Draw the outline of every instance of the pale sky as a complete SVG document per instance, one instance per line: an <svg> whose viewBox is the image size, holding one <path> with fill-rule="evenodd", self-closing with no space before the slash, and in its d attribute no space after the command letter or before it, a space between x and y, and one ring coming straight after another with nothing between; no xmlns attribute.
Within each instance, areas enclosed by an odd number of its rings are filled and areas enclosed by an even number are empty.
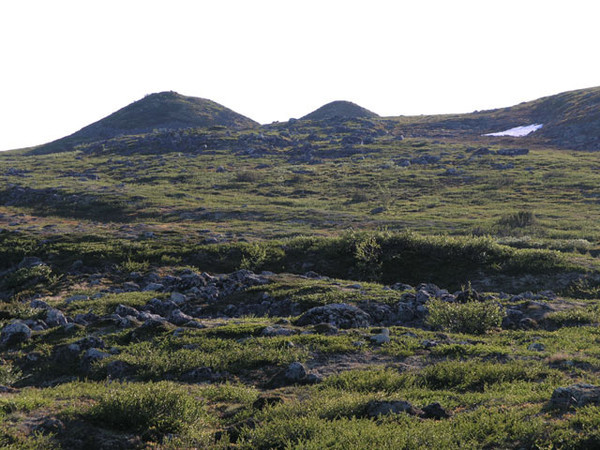
<svg viewBox="0 0 600 450"><path fill-rule="evenodd" d="M501 107L569 90L600 85L600 3L596 0L545 1L529 0L416 0L412 1L264 0L157 1L119 0L0 0L0 150L36 145L68 135L149 93L171 90L187 95L208 98L264 124L302 116L332 100L350 100L383 116L464 112Z"/></svg>

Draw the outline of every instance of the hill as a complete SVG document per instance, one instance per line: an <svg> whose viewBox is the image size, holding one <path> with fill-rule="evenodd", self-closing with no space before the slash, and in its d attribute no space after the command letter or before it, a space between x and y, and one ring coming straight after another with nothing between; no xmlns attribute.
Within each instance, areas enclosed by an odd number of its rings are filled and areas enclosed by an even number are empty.
<svg viewBox="0 0 600 450"><path fill-rule="evenodd" d="M375 113L370 111L354 103L347 101L333 101L302 117L301 120L321 120L335 118L375 118L380 117Z"/></svg>
<svg viewBox="0 0 600 450"><path fill-rule="evenodd" d="M539 143L564 148L593 151L600 151L600 86L557 94L509 107L463 114L455 114L428 116L400 117L392 118L407 129L408 135L436 137L467 137L471 138L490 133L501 132L508 129L536 124L543 125L539 130L527 136L523 142Z"/></svg>
<svg viewBox="0 0 600 450"><path fill-rule="evenodd" d="M28 154L42 154L70 150L78 145L112 138L125 135L132 135L150 132L157 130L172 130L190 128L197 128L224 127L231 129L240 129L256 127L258 123L223 106L213 101L201 98L185 96L172 91L168 91L149 95L82 129L68 136L33 149Z"/></svg>

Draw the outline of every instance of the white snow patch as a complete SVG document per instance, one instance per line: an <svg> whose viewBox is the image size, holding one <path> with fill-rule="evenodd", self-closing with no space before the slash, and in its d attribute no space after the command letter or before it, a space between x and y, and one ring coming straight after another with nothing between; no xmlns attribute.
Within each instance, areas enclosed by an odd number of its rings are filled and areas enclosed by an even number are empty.
<svg viewBox="0 0 600 450"><path fill-rule="evenodd" d="M484 134L484 136L506 136L519 137L526 136L534 132L543 127L543 124L533 124L529 125L521 126L499 132Z"/></svg>

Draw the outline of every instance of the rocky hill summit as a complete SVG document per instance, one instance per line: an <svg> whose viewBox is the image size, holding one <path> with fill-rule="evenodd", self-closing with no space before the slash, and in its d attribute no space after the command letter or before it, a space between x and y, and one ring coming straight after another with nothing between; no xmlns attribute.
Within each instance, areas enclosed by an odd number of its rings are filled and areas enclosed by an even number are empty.
<svg viewBox="0 0 600 450"><path fill-rule="evenodd" d="M173 91L167 91L148 95L143 98L84 128L71 135L33 149L32 153L37 154L49 153L74 149L76 145L104 140L120 136L142 134L158 130L173 130L191 128L200 128L223 127L235 130L256 127L258 123L222 105L207 99L185 96Z"/></svg>
<svg viewBox="0 0 600 450"><path fill-rule="evenodd" d="M362 107L352 102L346 101L333 101L302 117L301 120L321 120L335 118L374 118L379 117L377 114Z"/></svg>

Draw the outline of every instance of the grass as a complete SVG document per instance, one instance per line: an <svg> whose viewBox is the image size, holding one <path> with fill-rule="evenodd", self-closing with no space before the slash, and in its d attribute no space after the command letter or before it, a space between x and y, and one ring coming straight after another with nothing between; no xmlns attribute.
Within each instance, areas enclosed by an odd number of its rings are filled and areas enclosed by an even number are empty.
<svg viewBox="0 0 600 450"><path fill-rule="evenodd" d="M36 295L71 318L78 314L111 315L119 303L141 309L153 298L168 299L171 292L119 292L135 271L141 288L154 276L180 276L188 270L216 275L243 269L274 272L268 284L224 292L212 303L190 290L187 301L206 328L195 329L166 325L155 328L121 328L111 321L34 331L30 340L0 350L0 384L7 386L0 402L0 443L8 448L73 448L68 436L92 447L115 438L122 446L158 448L593 448L599 446L600 407L592 405L561 415L546 409L554 388L577 383L600 384L598 253L600 224L596 193L599 181L597 154L553 148L547 141L507 142L470 136L451 128L464 119L449 116L436 118L344 121L337 123L276 124L257 130L191 129L181 133L181 140L202 146L174 147L154 131L107 141L104 149L83 145L78 151L41 155L0 154L0 303L0 321L43 320L46 312L28 306ZM381 327L343 330L331 335L317 334L313 326L298 327L296 317L228 317L229 308L245 304L293 305L285 315L332 303L384 304L393 311L423 283L433 283L452 292L470 283L486 300L461 303L428 301L425 322L389 325L390 342L379 345L371 340ZM512 294L550 289L567 298L539 300L553 307L538 317L538 329L507 330L499 328L506 306L526 308L526 300L511 300ZM398 414L373 419L365 416L369 401L410 401L417 409L437 401L453 416L439 421ZM69 364L57 360L56 353L90 335L102 340L109 356L86 367L79 360L86 350L80 349ZM298 360L323 382L311 385L276 383L289 364ZM64 435L34 428L46 418L60 418L67 431ZM503 112L481 113L476 126L504 125ZM498 148L529 146L529 155L514 157L493 154ZM279 326L292 330L289 336L263 336L266 326ZM197 368L214 375L210 380L191 382L187 375ZM45 264L34 268L17 268L24 257L39 257ZM312 161L304 160L303 143L310 142ZM486 146L493 153L474 157L474 150ZM66 303L73 294L84 294L90 298ZM427 165L414 162L424 157L440 159ZM525 119L535 104L518 109ZM399 290L389 288L397 282L410 284ZM359 134L364 144L348 144Z"/></svg>

